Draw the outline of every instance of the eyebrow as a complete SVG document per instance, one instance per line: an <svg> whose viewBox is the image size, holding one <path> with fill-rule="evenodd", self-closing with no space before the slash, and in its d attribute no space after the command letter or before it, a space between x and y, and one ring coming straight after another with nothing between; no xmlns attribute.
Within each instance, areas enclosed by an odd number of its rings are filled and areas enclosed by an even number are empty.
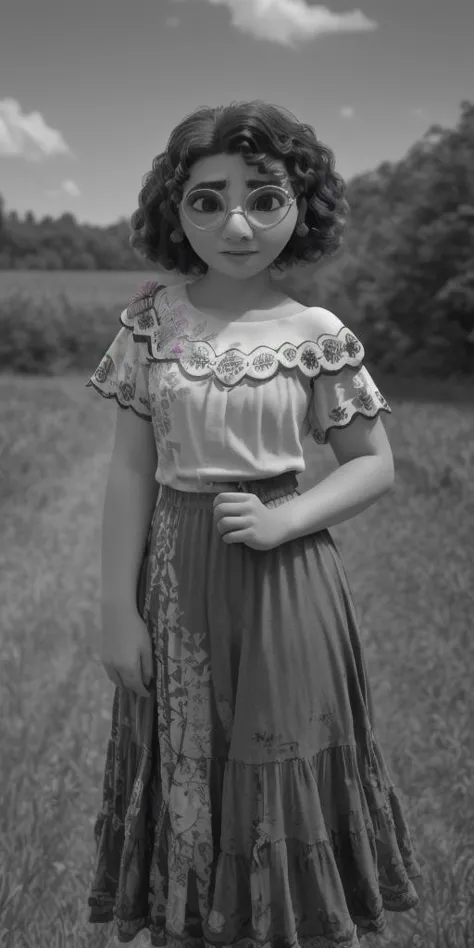
<svg viewBox="0 0 474 948"><path fill-rule="evenodd" d="M229 183L229 179L220 179L216 180L212 180L199 182L197 184L193 185L190 191L198 188L212 188L216 190L224 190ZM272 178L260 179L249 179L245 181L246 186L254 188L268 184L273 184L282 186L282 180L276 177L270 177Z"/></svg>

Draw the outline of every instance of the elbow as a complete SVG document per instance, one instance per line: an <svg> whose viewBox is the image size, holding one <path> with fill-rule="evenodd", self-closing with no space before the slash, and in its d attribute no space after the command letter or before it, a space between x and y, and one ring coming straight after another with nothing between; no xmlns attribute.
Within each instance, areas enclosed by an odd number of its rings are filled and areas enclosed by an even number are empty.
<svg viewBox="0 0 474 948"><path fill-rule="evenodd" d="M394 487L395 481L395 470L393 456L389 454L372 453L358 456L364 459L365 463L370 465L370 473L368 466L365 470L365 476L367 479L367 486L370 482L376 500Z"/></svg>

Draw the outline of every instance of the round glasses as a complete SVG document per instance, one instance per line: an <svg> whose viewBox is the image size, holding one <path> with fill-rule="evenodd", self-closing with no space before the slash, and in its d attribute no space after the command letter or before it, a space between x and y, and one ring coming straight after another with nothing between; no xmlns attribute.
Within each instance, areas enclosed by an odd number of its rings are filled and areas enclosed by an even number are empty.
<svg viewBox="0 0 474 948"><path fill-rule="evenodd" d="M242 213L251 227L266 229L273 227L281 222L287 215L297 197L291 197L285 189L272 185L266 185L254 190L247 195L242 210L228 210L226 200L222 193L211 189L199 189L189 192L181 202L181 207L184 215L192 225L202 230L209 231L221 227L230 214Z"/></svg>

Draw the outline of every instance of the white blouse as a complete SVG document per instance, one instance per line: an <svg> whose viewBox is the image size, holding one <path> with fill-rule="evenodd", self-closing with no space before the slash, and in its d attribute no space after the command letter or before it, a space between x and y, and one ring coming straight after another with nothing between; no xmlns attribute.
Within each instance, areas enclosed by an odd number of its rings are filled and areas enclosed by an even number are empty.
<svg viewBox="0 0 474 948"><path fill-rule="evenodd" d="M155 480L180 490L218 492L223 482L263 479L289 471L300 473L305 470L302 442L309 433L318 444L326 444L329 429L346 427L358 414L372 419L382 411L392 412L363 363L365 350L355 335L330 311L313 306L291 316L261 320L226 322L201 313L190 303L185 284L164 287L157 282L146 282L119 316L122 326L87 385L153 424L158 458Z"/></svg>

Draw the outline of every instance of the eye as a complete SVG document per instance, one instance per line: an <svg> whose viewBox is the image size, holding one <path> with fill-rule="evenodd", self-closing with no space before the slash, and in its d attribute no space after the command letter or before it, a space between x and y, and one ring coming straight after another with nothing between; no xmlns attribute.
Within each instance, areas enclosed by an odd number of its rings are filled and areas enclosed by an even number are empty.
<svg viewBox="0 0 474 948"><path fill-rule="evenodd" d="M219 196L214 192L204 192L195 192L186 198L186 205L196 213L215 213L221 210L222 206L222 202ZM198 206L198 202L203 202L201 207Z"/></svg>
<svg viewBox="0 0 474 948"><path fill-rule="evenodd" d="M274 190L267 190L255 196L251 203L254 210L261 212L274 212L285 206L288 200L286 194L282 192Z"/></svg>

